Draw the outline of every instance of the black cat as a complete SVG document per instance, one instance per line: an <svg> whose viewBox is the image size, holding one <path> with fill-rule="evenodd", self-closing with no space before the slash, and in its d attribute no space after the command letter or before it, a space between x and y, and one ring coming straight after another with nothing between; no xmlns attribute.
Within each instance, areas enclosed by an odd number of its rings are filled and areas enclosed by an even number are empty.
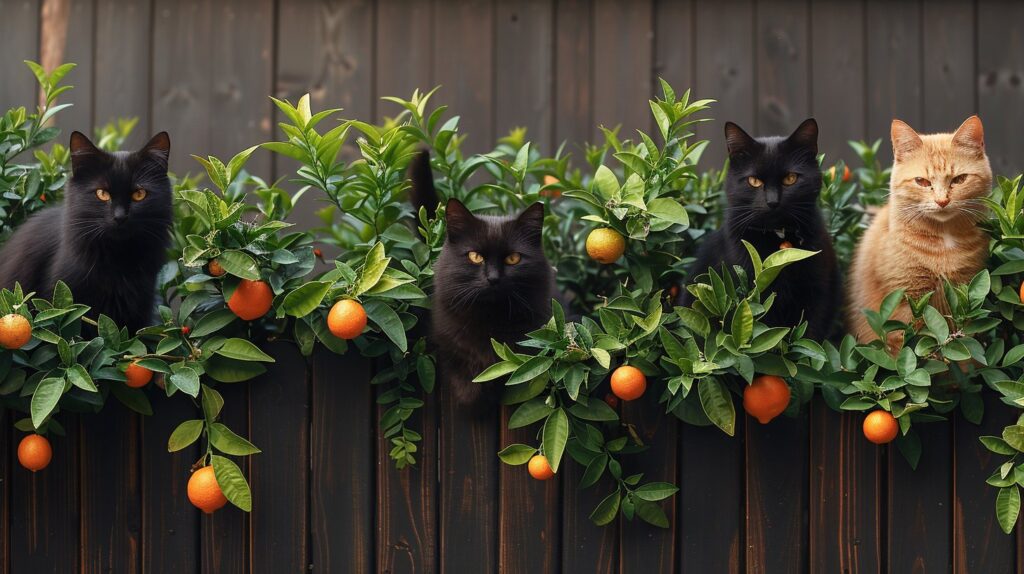
<svg viewBox="0 0 1024 574"><path fill-rule="evenodd" d="M474 377L499 360L492 348L491 339L512 345L525 339L526 333L540 327L550 318L553 280L552 269L543 252L541 238L544 214L544 205L536 202L517 216L475 216L459 200L449 199L446 206L447 237L434 270L431 322L431 346L437 358L441 380L458 404L481 413L500 399L501 385L495 382L482 384L471 382ZM438 200L426 152L420 152L409 169L413 185L411 199L417 209L423 205L431 214L435 211Z"/></svg>
<svg viewBox="0 0 1024 574"><path fill-rule="evenodd" d="M820 340L829 336L841 303L841 286L835 252L817 203L822 183L821 171L816 159L818 130L815 120L807 119L788 137L771 137L753 138L732 122L725 123L725 135L729 156L729 168L724 182L728 204L722 228L709 235L702 243L690 272L690 280L712 268L743 266L752 281L752 265L747 251L740 240L745 240L755 246L762 260L785 245L822 253L786 267L769 289L776 293L776 299L763 321L771 326L795 326L803 318L809 322L806 336ZM693 296L683 289L682 304L689 306Z"/></svg>
<svg viewBox="0 0 1024 574"><path fill-rule="evenodd" d="M103 313L132 332L154 323L156 275L167 259L172 219L172 190L167 171L170 142L167 132L158 133L140 151L107 153L99 149L83 134L74 131L70 139L72 174L67 184L63 204L42 210L19 227L0 252L0 285L10 288L18 281L26 292L35 291L39 297L50 298L56 281L62 280L69 286L76 301L90 306L92 318Z"/></svg>

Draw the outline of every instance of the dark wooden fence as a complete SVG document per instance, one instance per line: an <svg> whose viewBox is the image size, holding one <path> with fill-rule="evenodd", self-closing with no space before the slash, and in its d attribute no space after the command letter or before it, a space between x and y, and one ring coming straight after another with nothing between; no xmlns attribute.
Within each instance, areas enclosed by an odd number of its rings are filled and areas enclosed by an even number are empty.
<svg viewBox="0 0 1024 574"><path fill-rule="evenodd" d="M0 426L6 448L0 460L2 573L195 572L221 573L376 572L519 573L798 572L973 572L985 574L1020 572L1022 536L1002 534L994 519L995 490L983 482L997 464L976 440L979 435L998 433L1015 416L992 400L981 428L961 420L920 426L925 451L919 469L913 472L893 447L876 447L861 437L861 415L836 414L818 402L796 419L780 419L765 426L741 418L735 439L715 429L684 426L661 414L652 393L622 410L623 421L634 425L651 450L625 459L628 469L680 484L681 492L664 505L672 527L664 530L638 522L619 521L603 528L589 523L587 515L611 486L602 481L596 489L577 490L581 469L570 464L556 479L542 484L529 478L524 467L504 467L494 455L503 443L532 442L534 429L503 431L508 410L483 420L468 420L457 412L443 392L432 398L416 422L424 432L418 467L399 471L387 460L388 442L379 437L370 363L358 357L316 353L308 363L289 344L279 343L268 349L278 360L264 377L249 383L223 385L226 423L264 449L241 465L252 483L254 503L251 515L228 506L207 518L189 504L184 489L198 449L166 454L166 437L178 423L198 413L187 397L164 398L153 388L154 417L133 416L114 401L97 415L61 416L69 436L55 439L51 467L34 475L16 464L14 451L19 435L6 420Z"/></svg>

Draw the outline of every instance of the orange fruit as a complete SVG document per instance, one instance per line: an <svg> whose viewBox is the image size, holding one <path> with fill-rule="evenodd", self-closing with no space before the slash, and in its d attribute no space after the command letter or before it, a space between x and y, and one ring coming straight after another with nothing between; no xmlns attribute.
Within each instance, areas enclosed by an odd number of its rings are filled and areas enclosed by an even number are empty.
<svg viewBox="0 0 1024 574"><path fill-rule="evenodd" d="M877 444L885 444L895 440L899 430L899 425L897 421L889 412L882 410L875 410L868 414L864 420L862 429L865 437L871 442Z"/></svg>
<svg viewBox="0 0 1024 574"><path fill-rule="evenodd" d="M613 263L623 255L626 247L625 240L622 235L613 229L609 228L600 228L592 230L586 240L586 250L589 256L596 261L603 264L609 264Z"/></svg>
<svg viewBox="0 0 1024 574"><path fill-rule="evenodd" d="M791 398L791 392L785 380L777 376L767 375L762 375L754 378L753 382L743 390L743 409L762 424L766 424L786 410Z"/></svg>
<svg viewBox="0 0 1024 574"><path fill-rule="evenodd" d="M604 396L604 402L609 406L614 409L618 407L620 402L618 397L613 394L609 393Z"/></svg>
<svg viewBox="0 0 1024 574"><path fill-rule="evenodd" d="M46 468L50 462L52 457L52 449L48 439L38 434L29 434L20 441L17 452L19 463L28 470L35 472Z"/></svg>
<svg viewBox="0 0 1024 574"><path fill-rule="evenodd" d="M247 321L255 320L263 316L271 309L273 298L273 293L269 285L262 281L244 280L243 278L228 301L228 307L240 318Z"/></svg>
<svg viewBox="0 0 1024 574"><path fill-rule="evenodd" d="M315 257L319 259L322 259L323 253L322 255L322 250L318 248L314 248L313 252Z"/></svg>
<svg viewBox="0 0 1024 574"><path fill-rule="evenodd" d="M31 336L32 328L27 318L19 314L11 313L0 318L0 346L11 350L20 348L29 342Z"/></svg>
<svg viewBox="0 0 1024 574"><path fill-rule="evenodd" d="M528 470L530 475L537 480L548 480L554 477L554 473L547 459L544 455L536 454L528 461Z"/></svg>
<svg viewBox="0 0 1024 574"><path fill-rule="evenodd" d="M204 466L193 473L188 482L187 493L190 502L205 513L210 514L227 504L227 500L216 480L213 466Z"/></svg>
<svg viewBox="0 0 1024 574"><path fill-rule="evenodd" d="M540 195L553 198L561 197L562 193L560 189L549 188L540 190ZM544 176L543 181L543 187L559 184L560 182L558 178L549 174Z"/></svg>
<svg viewBox="0 0 1024 574"><path fill-rule="evenodd" d="M614 395L624 401L630 401L640 398L644 393L646 389L646 376L634 366L624 365L617 368L613 373L611 377L611 388Z"/></svg>
<svg viewBox="0 0 1024 574"><path fill-rule="evenodd" d="M367 316L363 307L357 301L350 299L342 299L335 303L329 313L327 320L328 328L333 335L341 339L351 340L359 336L367 326Z"/></svg>
<svg viewBox="0 0 1024 574"><path fill-rule="evenodd" d="M127 378L126 385L133 388L141 388L147 385L153 377L154 372L133 362L126 367L125 374Z"/></svg>
<svg viewBox="0 0 1024 574"><path fill-rule="evenodd" d="M217 259L214 259L209 262L208 267L209 272L211 276L218 277L223 276L226 272Z"/></svg>
<svg viewBox="0 0 1024 574"><path fill-rule="evenodd" d="M849 182L852 178L852 173L849 167L844 165L844 168L842 178L843 183ZM829 170L830 178L834 180L836 176L836 169L833 165Z"/></svg>
<svg viewBox="0 0 1024 574"><path fill-rule="evenodd" d="M1019 292L1019 295L1022 303L1024 303L1024 282L1022 282Z"/></svg>
<svg viewBox="0 0 1024 574"><path fill-rule="evenodd" d="M780 251L781 250L793 248L793 244L791 242L787 241L782 241L779 246Z"/></svg>

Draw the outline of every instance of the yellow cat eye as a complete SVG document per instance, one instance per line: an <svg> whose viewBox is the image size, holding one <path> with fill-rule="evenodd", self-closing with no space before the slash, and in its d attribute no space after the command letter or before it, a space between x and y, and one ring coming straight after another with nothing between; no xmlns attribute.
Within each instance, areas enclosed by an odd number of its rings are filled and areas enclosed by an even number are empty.
<svg viewBox="0 0 1024 574"><path fill-rule="evenodd" d="M133 201L137 202L142 200L146 197L147 193L145 189L141 188L138 188L133 192L131 197Z"/></svg>
<svg viewBox="0 0 1024 574"><path fill-rule="evenodd" d="M931 187L932 183L927 179L919 177L918 177L914 180L917 185L918 185L922 187Z"/></svg>
<svg viewBox="0 0 1024 574"><path fill-rule="evenodd" d="M959 185L964 183L967 177L967 174L960 174L955 177L951 180L951 184L955 185Z"/></svg>
<svg viewBox="0 0 1024 574"><path fill-rule="evenodd" d="M511 265L515 265L521 261L521 256L518 252L513 252L506 256L504 260L506 264Z"/></svg>
<svg viewBox="0 0 1024 574"><path fill-rule="evenodd" d="M95 193L98 199L102 201L107 202L111 200L111 196L110 196L109 192L103 189L96 189Z"/></svg>
<svg viewBox="0 0 1024 574"><path fill-rule="evenodd" d="M782 181L783 185L788 186L792 185L798 180L798 174L790 172L786 174Z"/></svg>
<svg viewBox="0 0 1024 574"><path fill-rule="evenodd" d="M758 177L750 176L746 179L749 185L754 188L759 188L763 186L763 182Z"/></svg>
<svg viewBox="0 0 1024 574"><path fill-rule="evenodd" d="M481 265L484 261L484 257L479 253L471 250L468 254L468 258L472 264Z"/></svg>

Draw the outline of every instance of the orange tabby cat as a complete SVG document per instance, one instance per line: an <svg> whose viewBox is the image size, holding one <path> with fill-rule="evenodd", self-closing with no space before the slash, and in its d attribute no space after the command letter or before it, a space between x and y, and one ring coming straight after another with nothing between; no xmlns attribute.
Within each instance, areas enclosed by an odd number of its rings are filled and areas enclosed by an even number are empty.
<svg viewBox="0 0 1024 574"><path fill-rule="evenodd" d="M878 310L884 297L893 290L904 289L909 296L916 298L930 291L935 291L930 303L942 312L948 308L943 296L943 282L966 283L983 267L988 251L988 238L975 224L987 214L981 199L991 192L992 172L985 152L982 121L976 116L971 116L952 134L919 135L907 124L899 120L892 120L891 136L895 158L891 177L889 203L879 211L857 248L851 269L848 317L850 331L863 343L877 338L862 313L862 309ZM893 315L893 319L909 322L913 316L905 301ZM902 332L890 333L887 342L891 350L900 347Z"/></svg>

